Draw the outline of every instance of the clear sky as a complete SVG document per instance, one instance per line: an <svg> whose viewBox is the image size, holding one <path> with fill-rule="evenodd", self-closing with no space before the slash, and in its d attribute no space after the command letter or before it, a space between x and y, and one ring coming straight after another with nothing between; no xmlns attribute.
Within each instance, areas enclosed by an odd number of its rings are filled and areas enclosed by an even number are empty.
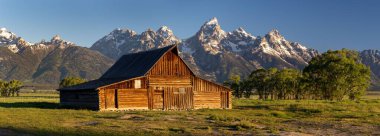
<svg viewBox="0 0 380 136"><path fill-rule="evenodd" d="M241 26L254 35L263 35L275 28L289 40L299 42L309 47L322 51L345 48L361 50L368 49L380 49L380 45L378 41L380 37L380 0L259 0L232 0L228 1L216 0L154 0L150 1L138 0L133 1L121 0L10 0L0 0L0 27L4 27L31 42L37 42L42 39L50 40L53 35L59 34L63 39L74 42L79 45L89 47L96 41L116 28L130 28L140 33L148 28L156 30L161 26L165 25L172 29L176 35L182 39L186 39L195 34L203 23L213 17L217 17L222 28L226 31L231 31Z"/></svg>

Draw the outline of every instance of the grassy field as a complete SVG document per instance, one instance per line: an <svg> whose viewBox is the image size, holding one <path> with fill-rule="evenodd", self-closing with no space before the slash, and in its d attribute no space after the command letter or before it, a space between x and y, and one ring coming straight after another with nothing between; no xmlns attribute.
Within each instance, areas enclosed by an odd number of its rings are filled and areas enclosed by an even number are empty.
<svg viewBox="0 0 380 136"><path fill-rule="evenodd" d="M50 93L24 93L19 97L4 98L0 97L0 135L231 135L235 134L248 135L380 135L380 92L370 92L360 101L344 101L340 102L332 101L309 100L297 101L293 100L267 101L244 99L239 100L235 99L233 105L235 109L229 110L214 110L208 109L189 111L138 111L116 112L100 112L85 110L61 109L58 104L59 100L58 94Z"/></svg>

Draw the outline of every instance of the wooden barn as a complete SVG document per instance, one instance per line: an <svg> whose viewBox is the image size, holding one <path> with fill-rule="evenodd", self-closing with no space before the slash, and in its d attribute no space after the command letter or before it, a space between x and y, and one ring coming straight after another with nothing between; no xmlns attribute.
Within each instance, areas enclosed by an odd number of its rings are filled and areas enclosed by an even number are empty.
<svg viewBox="0 0 380 136"><path fill-rule="evenodd" d="M70 106L93 109L102 111L107 110L133 110L137 109L156 110L182 110L206 108L232 109L231 98L232 98L230 89L218 84L201 78L195 75L180 57L177 46L173 45L158 49L131 54L124 55L107 71L99 79L90 81L85 83L65 88L58 89L60 92L60 104L64 106Z"/></svg>

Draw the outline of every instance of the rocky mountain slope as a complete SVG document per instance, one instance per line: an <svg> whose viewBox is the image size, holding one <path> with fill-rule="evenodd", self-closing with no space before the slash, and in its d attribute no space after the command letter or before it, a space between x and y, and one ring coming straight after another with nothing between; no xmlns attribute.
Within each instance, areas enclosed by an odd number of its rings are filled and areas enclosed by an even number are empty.
<svg viewBox="0 0 380 136"><path fill-rule="evenodd" d="M111 32L94 43L90 49L78 46L73 43L63 40L58 36L53 37L50 41L42 41L38 43L30 43L12 33L4 28L0 28L0 79L10 80L11 79L17 79L28 82L45 84L46 83L56 84L63 78L67 76L79 76L89 79L94 79L98 77L105 71L120 57L125 54L158 48L178 43L181 56L190 67L199 75L220 82L222 82L232 75L240 75L243 77L247 76L253 69L274 67L281 68L295 68L302 69L312 57L318 55L317 51L313 49L307 48L299 43L286 40L278 30L273 30L262 36L255 36L247 32L241 27L229 32L224 31L216 18L213 18L203 24L198 31L192 36L184 40L178 39L170 28L163 26L155 31L149 29L139 34L132 30L128 29L116 29ZM380 86L380 51L376 50L366 50L359 53L363 63L371 67L373 84Z"/></svg>
<svg viewBox="0 0 380 136"><path fill-rule="evenodd" d="M378 50L365 50L360 52L360 56L362 63L370 67L372 76L372 82L374 87L376 87L376 89L380 89L380 51Z"/></svg>
<svg viewBox="0 0 380 136"><path fill-rule="evenodd" d="M80 76L87 79L93 79L97 78L111 66L115 61L97 52L83 47L77 46L70 42L63 40L58 36L53 37L49 42L43 41L38 43L32 44L17 36L4 28L1 28L0 33L0 79L8 80L17 79L29 83L57 84L62 79L67 76Z"/></svg>
<svg viewBox="0 0 380 136"><path fill-rule="evenodd" d="M125 29L116 29L96 42L91 48L100 52L111 58L116 59L124 54L136 52L149 49L158 48L176 43L179 43L180 50L182 58L199 74L215 80L221 82L225 80L232 75L240 75L244 76L249 74L253 70L259 68L267 68L271 67L286 68L303 68L312 57L318 54L317 50L309 49L298 43L287 41L277 30L273 30L264 36L254 36L247 32L241 27L231 32L225 32L219 24L217 18L214 18L204 23L195 35L185 40L178 39L168 27L164 26L155 32L149 29L141 34L137 34L133 30Z"/></svg>
<svg viewBox="0 0 380 136"><path fill-rule="evenodd" d="M115 29L109 34L97 41L92 45L91 49L99 51L110 58L117 59L124 54L133 53L150 49L163 47L169 45L175 44L180 42L180 38L179 40L168 27L164 26L156 31L151 30L153 29L148 29L148 30L141 33L142 34L137 34L135 31L127 29Z"/></svg>

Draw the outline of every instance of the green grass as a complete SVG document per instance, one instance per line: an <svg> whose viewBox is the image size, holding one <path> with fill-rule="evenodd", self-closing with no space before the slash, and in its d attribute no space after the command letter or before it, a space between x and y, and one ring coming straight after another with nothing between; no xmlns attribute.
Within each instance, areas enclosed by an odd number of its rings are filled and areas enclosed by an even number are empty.
<svg viewBox="0 0 380 136"><path fill-rule="evenodd" d="M115 112L100 112L85 110L63 109L58 106L59 99L58 94L50 93L23 93L20 97L0 98L0 134L17 135L27 134L36 135L231 135L235 134L250 135L292 134L299 133L326 135L335 135L339 134L348 135L358 134L365 135L374 135L379 134L380 128L380 93L371 93L359 101L338 101L304 100L300 101L290 100L266 101L247 99L233 100L233 105L234 109L230 110L205 109L189 111L137 111Z"/></svg>

